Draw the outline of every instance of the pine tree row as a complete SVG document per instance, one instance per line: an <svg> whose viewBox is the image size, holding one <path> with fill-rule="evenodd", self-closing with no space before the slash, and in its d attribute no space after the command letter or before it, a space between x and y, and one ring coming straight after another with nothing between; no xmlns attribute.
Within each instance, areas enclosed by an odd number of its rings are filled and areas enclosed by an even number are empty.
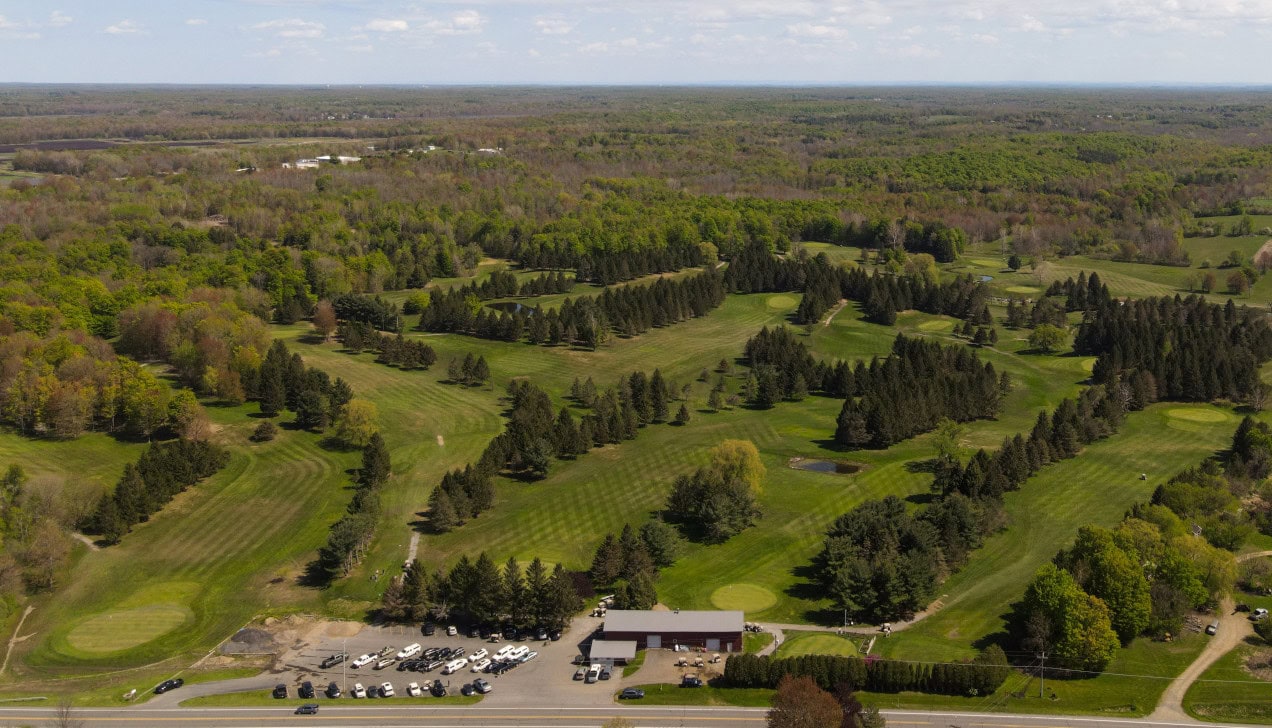
<svg viewBox="0 0 1272 728"><path fill-rule="evenodd" d="M382 614L393 621L418 621L431 618L461 620L474 625L494 626L502 623L517 629L540 627L556 630L563 630L582 607L582 600L570 574L558 563L550 573L538 556L523 570L515 557L509 559L501 570L486 553L482 552L475 561L464 555L446 574L429 575L418 561L412 563L402 577L391 582L382 597Z"/></svg>
<svg viewBox="0 0 1272 728"><path fill-rule="evenodd" d="M103 496L85 525L87 531L101 536L101 540L111 544L117 543L135 524L147 521L152 514L160 510L176 495L202 479L208 477L222 469L228 461L230 455L224 449L204 441L179 439L171 442L153 443L143 453L136 464L126 464L121 478L113 492Z"/></svg>
<svg viewBox="0 0 1272 728"><path fill-rule="evenodd" d="M893 693L906 691L961 696L987 696L993 694L1012 673L1006 655L1000 647L992 644L972 660L940 663L921 663L882 659L821 655L808 655L784 658L746 654L730 656L725 665L723 680L729 687L774 688L786 675L811 677L824 690L836 690L845 685L851 690L865 690L882 693Z"/></svg>
<svg viewBox="0 0 1272 728"><path fill-rule="evenodd" d="M376 432L362 451L362 463L355 482L355 492L344 516L332 525L327 543L319 550L318 564L330 578L339 575L346 576L362 559L374 536L380 513L380 490L391 474L391 462L389 453L381 436Z"/></svg>
<svg viewBox="0 0 1272 728"><path fill-rule="evenodd" d="M636 336L656 327L661 327L702 316L723 303L725 292L720 275L712 270L678 280L661 279L650 284L605 289L599 296L566 299L559 308L544 310L538 308L496 312L454 291L436 297L421 315L419 328L424 331L469 333L479 337L512 342L526 340L533 344L557 345L562 343L595 349L612 335Z"/></svg>
<svg viewBox="0 0 1272 728"><path fill-rule="evenodd" d="M316 368L306 367L301 355L289 353L285 342L275 339L261 364L259 379L259 400L260 412L269 417L277 416L286 408L296 414L296 423L304 429L322 431L338 418L353 397L352 388L342 379L338 378L333 382L325 372Z"/></svg>
<svg viewBox="0 0 1272 728"><path fill-rule="evenodd" d="M379 296L375 296L348 293L335 296L331 302L336 318L340 321L366 323L381 331L398 332L402 327L402 321L397 306Z"/></svg>
<svg viewBox="0 0 1272 728"><path fill-rule="evenodd" d="M393 335L382 334L369 323L351 322L338 326L337 335L347 351L353 354L358 354L366 350L377 352L377 362L406 370L415 369L427 370L436 362L437 356L431 346L419 340L407 339L400 333Z"/></svg>

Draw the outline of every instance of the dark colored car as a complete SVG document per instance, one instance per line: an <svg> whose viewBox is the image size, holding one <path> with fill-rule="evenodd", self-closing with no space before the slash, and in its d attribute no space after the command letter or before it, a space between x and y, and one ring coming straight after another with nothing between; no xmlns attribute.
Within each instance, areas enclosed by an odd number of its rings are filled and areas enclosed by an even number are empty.
<svg viewBox="0 0 1272 728"><path fill-rule="evenodd" d="M620 699L641 699L645 697L645 693L644 690L636 688L627 688L622 690L619 696Z"/></svg>
<svg viewBox="0 0 1272 728"><path fill-rule="evenodd" d="M555 630L550 633L550 639L553 641L558 641L561 639L562 635L561 631Z"/></svg>
<svg viewBox="0 0 1272 728"><path fill-rule="evenodd" d="M425 636L432 636L435 634L436 628L434 624L430 622L426 622L422 628L422 634Z"/></svg>
<svg viewBox="0 0 1272 728"><path fill-rule="evenodd" d="M183 679L178 678L162 681L154 690L154 694L162 694L174 689L181 687L184 683Z"/></svg>
<svg viewBox="0 0 1272 728"><path fill-rule="evenodd" d="M536 632L536 640L541 641L545 641L549 639L549 631L545 628L540 627Z"/></svg>
<svg viewBox="0 0 1272 728"><path fill-rule="evenodd" d="M430 687L430 693L435 697L442 697L446 696L446 688L441 680L435 680Z"/></svg>
<svg viewBox="0 0 1272 728"><path fill-rule="evenodd" d="M612 678L611 670L607 667L601 669L599 677L602 680L608 680Z"/></svg>
<svg viewBox="0 0 1272 728"><path fill-rule="evenodd" d="M296 708L295 714L300 715L314 715L318 713L319 709L319 705L314 703L307 703L309 704L304 704Z"/></svg>
<svg viewBox="0 0 1272 728"><path fill-rule="evenodd" d="M315 691L312 682L307 681L303 682L298 691L298 697L305 699L312 699L315 695Z"/></svg>
<svg viewBox="0 0 1272 728"><path fill-rule="evenodd" d="M412 670L414 665L417 663L413 660L407 660L398 663L397 668L396 666L397 671L405 671Z"/></svg>
<svg viewBox="0 0 1272 728"><path fill-rule="evenodd" d="M288 690L286 684L279 684L273 689L272 694L273 698L278 699L284 699L288 697Z"/></svg>
<svg viewBox="0 0 1272 728"><path fill-rule="evenodd" d="M466 696L470 696L475 693L475 689L472 684L464 684L461 689L461 695Z"/></svg>
<svg viewBox="0 0 1272 728"><path fill-rule="evenodd" d="M423 667L423 671L426 672L432 671L438 668L443 666L446 662L439 660L435 660L428 663Z"/></svg>
<svg viewBox="0 0 1272 728"><path fill-rule="evenodd" d="M325 691L325 695L329 698L334 699L340 698L342 694L340 687L334 682L330 682Z"/></svg>
<svg viewBox="0 0 1272 728"><path fill-rule="evenodd" d="M511 641L515 640L516 635L516 631L513 627L509 626L503 630L503 635L505 639Z"/></svg>
<svg viewBox="0 0 1272 728"><path fill-rule="evenodd" d="M703 683L701 679L695 676L687 676L682 679L681 687L690 688L697 688L702 687Z"/></svg>
<svg viewBox="0 0 1272 728"><path fill-rule="evenodd" d="M476 626L471 626L468 631L468 638L479 638L481 635L481 628Z"/></svg>
<svg viewBox="0 0 1272 728"><path fill-rule="evenodd" d="M328 669L343 662L348 659L348 654L344 652L340 652L331 655L324 659L320 664L320 669Z"/></svg>

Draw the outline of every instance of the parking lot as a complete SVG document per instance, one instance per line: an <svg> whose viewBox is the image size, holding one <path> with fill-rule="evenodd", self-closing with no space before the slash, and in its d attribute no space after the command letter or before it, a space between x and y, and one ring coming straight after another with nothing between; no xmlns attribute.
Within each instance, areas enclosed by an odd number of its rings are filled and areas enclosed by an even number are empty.
<svg viewBox="0 0 1272 728"><path fill-rule="evenodd" d="M321 692L330 682L336 682L346 699L356 682L368 687L388 681L393 685L398 698L405 697L408 683L416 682L425 688L437 678L446 684L450 695L459 694L461 687L480 677L488 681L494 688L483 701L498 705L600 705L612 703L614 693L622 687L621 668L615 669L612 679L589 685L573 679L580 647L603 621L590 617L578 617L558 641L491 641L464 635L446 636L446 624L439 625L434 635L426 638L418 626L364 626L348 636L320 636L291 646L282 654L282 668L270 677L273 682L287 685L292 698L303 681L313 682L319 702L325 699ZM523 645L538 653L536 658L500 674L472 673L468 667L449 675L443 675L441 667L428 672L400 671L396 663L383 669L374 669L370 666L354 669L352 664L359 656L391 647L394 654L411 643L419 643L422 648L462 648L467 655L484 648L492 655L505 645ZM326 669L319 667L324 658L342 651L350 655L345 662Z"/></svg>

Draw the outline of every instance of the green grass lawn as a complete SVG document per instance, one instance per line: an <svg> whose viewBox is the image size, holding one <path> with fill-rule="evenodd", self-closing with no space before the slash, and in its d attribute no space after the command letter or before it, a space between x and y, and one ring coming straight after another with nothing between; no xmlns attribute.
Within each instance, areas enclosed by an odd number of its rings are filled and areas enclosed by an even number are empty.
<svg viewBox="0 0 1272 728"><path fill-rule="evenodd" d="M772 643L775 637L771 632L762 632L758 633L752 632L747 632L743 634L744 652L750 654L757 653L765 648Z"/></svg>
<svg viewBox="0 0 1272 728"><path fill-rule="evenodd" d="M813 654L826 655L855 656L859 654L856 643L850 638L824 632L807 632L789 631L784 633L784 640L777 650L777 657L782 658Z"/></svg>
<svg viewBox="0 0 1272 728"><path fill-rule="evenodd" d="M644 664L646 657L646 650L638 650L634 659L628 662L623 668L622 677L626 678L636 673Z"/></svg>
<svg viewBox="0 0 1272 728"><path fill-rule="evenodd" d="M621 702L635 706L646 705L725 706L744 707L769 707L774 691L763 689L746 689L716 688L708 686L697 688L682 688L677 685L655 683L642 685L631 686L645 691L645 698Z"/></svg>
<svg viewBox="0 0 1272 728"><path fill-rule="evenodd" d="M1183 706L1190 715L1200 720L1215 721L1272 724L1272 681L1258 679L1245 666L1252 656L1263 655L1265 664L1272 648L1256 637L1250 637L1246 642L1215 662L1190 688L1184 697Z"/></svg>

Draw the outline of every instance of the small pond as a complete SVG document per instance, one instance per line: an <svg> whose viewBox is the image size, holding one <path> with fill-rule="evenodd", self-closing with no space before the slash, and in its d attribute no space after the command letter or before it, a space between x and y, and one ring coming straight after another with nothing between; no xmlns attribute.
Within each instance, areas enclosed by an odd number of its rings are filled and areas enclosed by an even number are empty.
<svg viewBox="0 0 1272 728"><path fill-rule="evenodd" d="M854 474L860 472L863 468L862 464L849 462L799 458L793 458L788 464L791 468L810 471L835 474Z"/></svg>
<svg viewBox="0 0 1272 728"><path fill-rule="evenodd" d="M495 310L514 314L519 313L529 315L534 314L534 308L514 301L512 302L499 302L487 304L487 307Z"/></svg>

